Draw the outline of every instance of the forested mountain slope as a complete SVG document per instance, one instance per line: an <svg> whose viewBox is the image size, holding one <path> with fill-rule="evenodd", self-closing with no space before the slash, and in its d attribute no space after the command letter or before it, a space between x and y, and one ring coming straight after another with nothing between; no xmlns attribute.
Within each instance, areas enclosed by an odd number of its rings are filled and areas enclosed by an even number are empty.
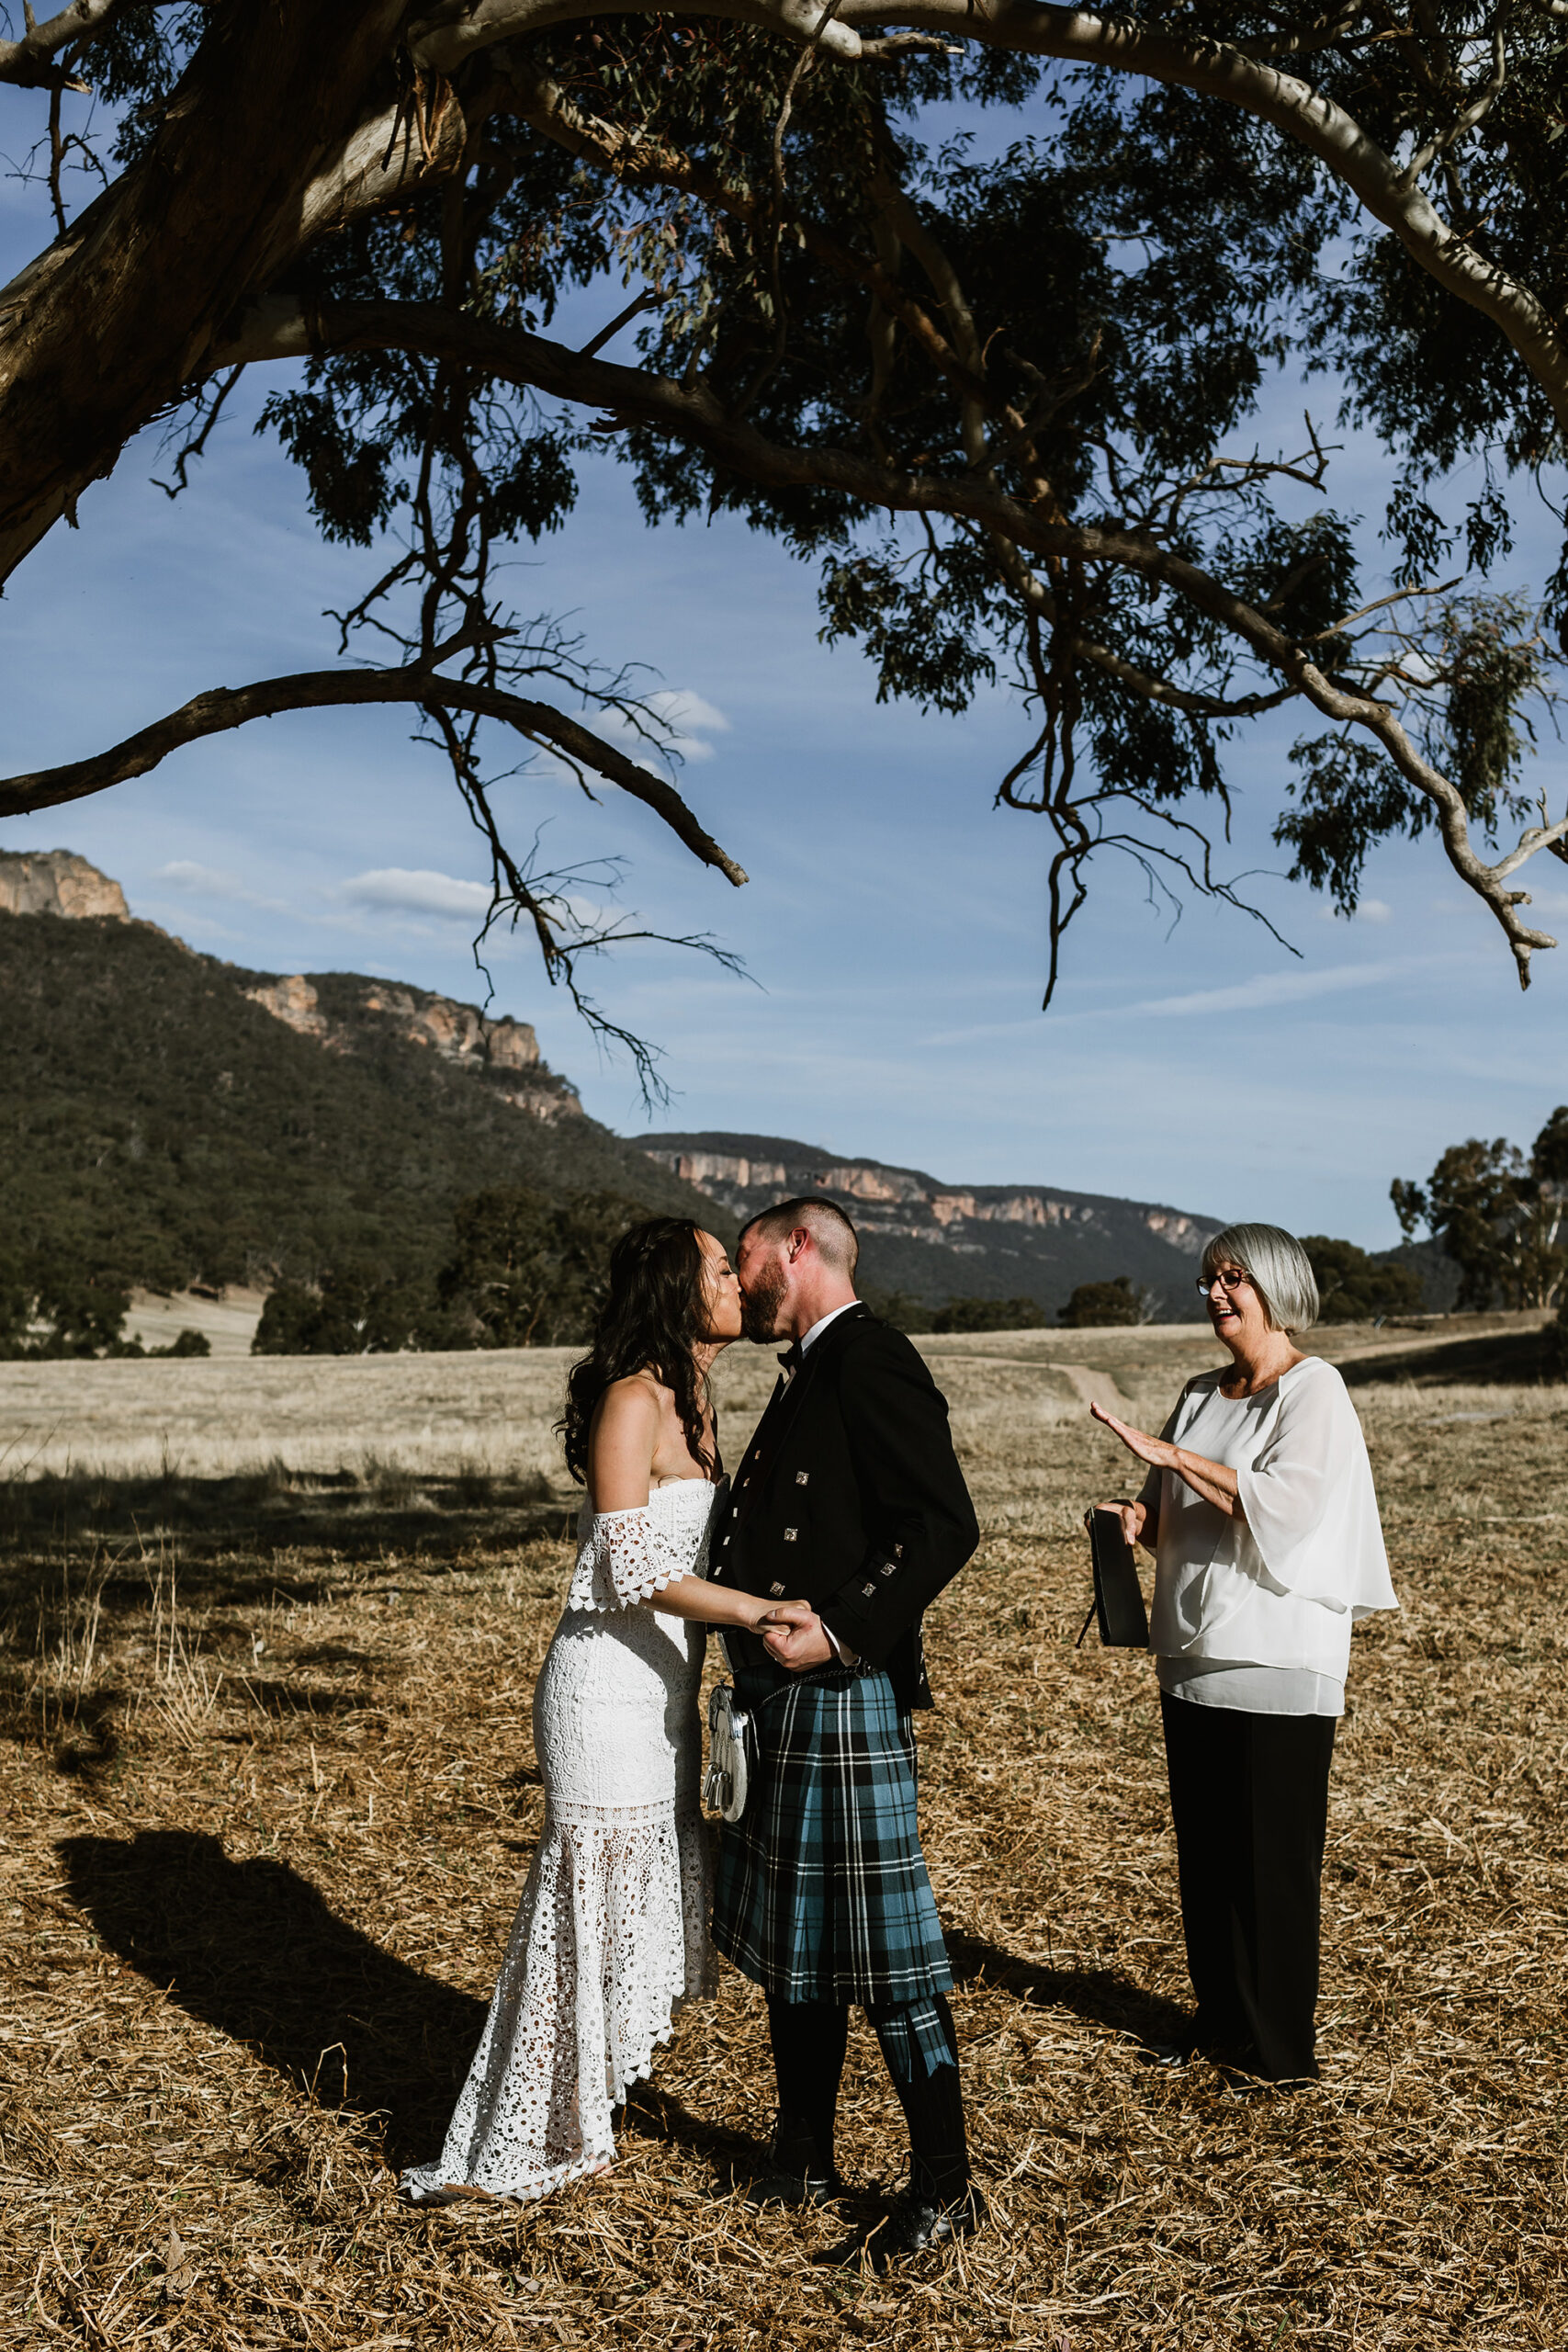
<svg viewBox="0 0 1568 2352"><path fill-rule="evenodd" d="M0 1063L0 1200L7 1254L61 1253L154 1288L304 1278L356 1258L409 1278L433 1272L450 1247L454 1203L485 1186L530 1186L548 1195L605 1192L733 1228L695 1190L582 1114L572 1089L540 1062L532 1030L418 989L344 974L276 978L197 954L144 922L0 912L0 996L6 1031Z"/></svg>

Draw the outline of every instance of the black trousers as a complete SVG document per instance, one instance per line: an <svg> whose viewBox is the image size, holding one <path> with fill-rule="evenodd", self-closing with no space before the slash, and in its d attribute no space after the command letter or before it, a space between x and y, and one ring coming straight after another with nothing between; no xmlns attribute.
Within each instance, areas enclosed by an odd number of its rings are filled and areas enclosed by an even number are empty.
<svg viewBox="0 0 1568 2352"><path fill-rule="evenodd" d="M1320 1884L1336 1720L1331 1717L1275 1715L1200 1705L1162 1693L1162 1710L1186 1951L1198 2008L1197 2043L1272 2081L1315 2077L1315 2008L1319 1984Z"/></svg>

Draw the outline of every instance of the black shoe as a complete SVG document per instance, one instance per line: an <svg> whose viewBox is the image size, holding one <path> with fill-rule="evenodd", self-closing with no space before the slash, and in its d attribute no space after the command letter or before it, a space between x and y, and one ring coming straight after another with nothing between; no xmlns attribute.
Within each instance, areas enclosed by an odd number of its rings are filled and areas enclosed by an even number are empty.
<svg viewBox="0 0 1568 2352"><path fill-rule="evenodd" d="M1137 2054L1147 2064L1165 2069L1181 2069L1189 2064L1194 2053L1194 2044L1189 2040L1175 2041L1149 2040L1138 2044Z"/></svg>
<svg viewBox="0 0 1568 2352"><path fill-rule="evenodd" d="M835 2167L824 2169L816 2162L800 2163L792 2151L783 2150L775 2138L766 2166L745 2185L748 2200L758 2205L825 2206L846 2195L846 2186Z"/></svg>
<svg viewBox="0 0 1568 2352"><path fill-rule="evenodd" d="M874 2232L868 2246L874 2259L879 2263L949 2244L974 2234L987 2219L987 2207L981 2192L971 2184L955 2199L942 2202L911 2187L896 2199L886 2222Z"/></svg>

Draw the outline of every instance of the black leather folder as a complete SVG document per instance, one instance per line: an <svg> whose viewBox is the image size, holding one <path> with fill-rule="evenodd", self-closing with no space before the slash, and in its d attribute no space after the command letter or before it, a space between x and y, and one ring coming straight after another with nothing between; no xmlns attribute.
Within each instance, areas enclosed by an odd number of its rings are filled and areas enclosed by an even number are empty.
<svg viewBox="0 0 1568 2352"><path fill-rule="evenodd" d="M1120 1513L1116 1510L1096 1508L1088 1514L1093 1573L1094 1603L1079 1637L1080 1645L1091 1621L1097 1616L1101 1645L1148 1649L1149 1628L1134 1549L1122 1534Z"/></svg>

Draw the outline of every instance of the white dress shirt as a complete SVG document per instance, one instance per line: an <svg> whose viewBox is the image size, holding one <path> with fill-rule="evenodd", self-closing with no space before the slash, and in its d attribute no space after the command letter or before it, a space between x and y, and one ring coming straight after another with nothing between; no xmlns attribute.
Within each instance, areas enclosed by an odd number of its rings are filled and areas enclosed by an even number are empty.
<svg viewBox="0 0 1568 2352"><path fill-rule="evenodd" d="M801 1338L799 1342L802 1357L835 1319L861 1302L852 1299L818 1318Z"/></svg>

